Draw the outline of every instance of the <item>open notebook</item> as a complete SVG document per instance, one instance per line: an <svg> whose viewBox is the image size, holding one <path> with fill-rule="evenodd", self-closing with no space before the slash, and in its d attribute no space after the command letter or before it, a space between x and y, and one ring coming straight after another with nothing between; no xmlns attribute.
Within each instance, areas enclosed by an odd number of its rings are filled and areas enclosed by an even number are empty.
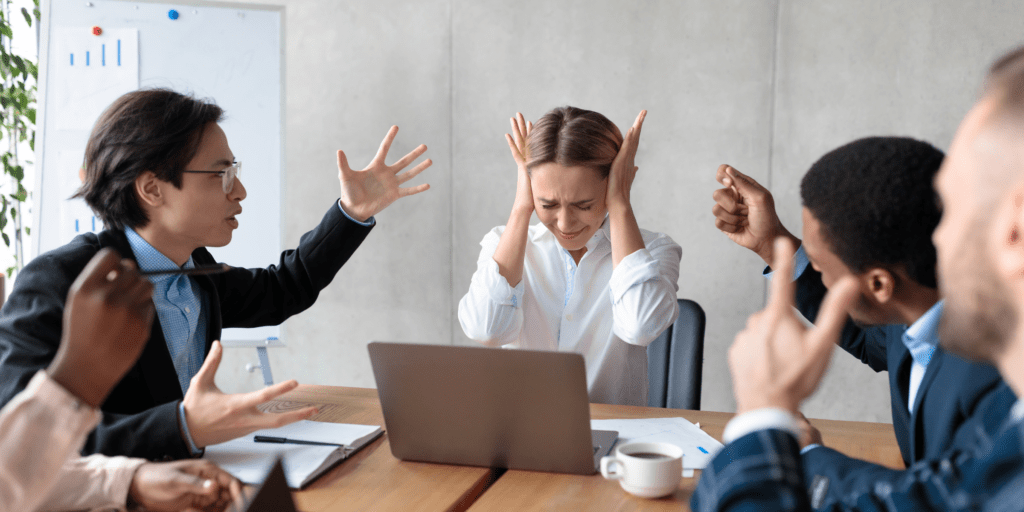
<svg viewBox="0 0 1024 512"><path fill-rule="evenodd" d="M277 459L281 458L288 486L294 489L300 489L308 485L325 472L381 435L384 430L378 426L306 421L300 421L280 428L261 430L240 438L206 448L204 458L217 464L244 483L253 484L261 482ZM321 446L254 442L254 436L284 437L290 439L342 444L346 446Z"/></svg>

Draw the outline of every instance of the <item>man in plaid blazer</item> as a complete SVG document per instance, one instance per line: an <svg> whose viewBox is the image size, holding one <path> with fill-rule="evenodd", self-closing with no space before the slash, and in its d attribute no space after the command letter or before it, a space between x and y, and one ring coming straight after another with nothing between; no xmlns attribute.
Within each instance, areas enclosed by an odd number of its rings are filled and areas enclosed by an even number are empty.
<svg viewBox="0 0 1024 512"><path fill-rule="evenodd" d="M944 206L944 216L933 237L939 256L940 287L947 303L940 331L941 343L949 352L994 363L1009 386L1008 401L1024 392L1024 143L1024 47L999 59L990 71L986 92L962 123L935 183ZM794 312L794 285L790 280L793 262L778 257L772 297L766 309L752 316L745 330L738 334L729 355L739 414L729 423L723 437L727 445L706 468L692 501L693 510L809 510L811 504L800 463L796 415L800 403L818 386L858 290L856 282L847 276L834 285L823 302L816 327L805 329ZM915 463L895 481L879 482L830 505L835 510L1024 510L1024 402L1017 402L1005 423L994 429L978 429L973 443L949 453L942 460ZM792 254L795 249L790 240L778 240L775 254Z"/></svg>

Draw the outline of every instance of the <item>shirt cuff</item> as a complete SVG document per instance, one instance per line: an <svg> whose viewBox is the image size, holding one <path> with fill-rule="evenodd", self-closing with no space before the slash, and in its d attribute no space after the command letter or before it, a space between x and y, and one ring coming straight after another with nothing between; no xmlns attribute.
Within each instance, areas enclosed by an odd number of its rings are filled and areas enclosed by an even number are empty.
<svg viewBox="0 0 1024 512"><path fill-rule="evenodd" d="M522 297L525 291L525 268L524 274L517 286L513 287L510 285L505 277L500 274L497 262L492 259L487 263L485 272L486 278L484 282L488 291L488 294L493 302L498 305L509 305L515 308L519 308L522 303Z"/></svg>
<svg viewBox="0 0 1024 512"><path fill-rule="evenodd" d="M204 450L197 447L192 437L187 424L183 402L179 402L178 415L180 428L187 443L190 452L193 457L203 456Z"/></svg>
<svg viewBox="0 0 1024 512"><path fill-rule="evenodd" d="M803 455L815 448L822 447L822 445L818 444L811 444L801 449L800 454Z"/></svg>
<svg viewBox="0 0 1024 512"><path fill-rule="evenodd" d="M799 439L799 430L795 419L792 414L785 410L776 408L763 408L747 412L733 418L727 425L723 434L723 441L727 444L746 435L757 431L774 429L786 431L792 434L795 438Z"/></svg>
<svg viewBox="0 0 1024 512"><path fill-rule="evenodd" d="M353 222L363 226L370 227L375 225L375 217L371 217L365 221L359 221L350 216L343 208L339 199L337 203L339 209L343 214L347 218Z"/></svg>
<svg viewBox="0 0 1024 512"><path fill-rule="evenodd" d="M138 468L148 461L143 459L120 456L107 456L96 454L68 463L73 467L87 468L94 476L93 481L100 484L97 489L112 505L124 507L128 505L130 488Z"/></svg>
<svg viewBox="0 0 1024 512"><path fill-rule="evenodd" d="M56 412L58 417L64 416L62 421L65 426L73 425L76 430L80 429L84 431L82 438L97 425L102 417L100 410L89 405L64 388L47 374L45 370L39 370L33 377L25 389L25 394L37 397L39 401Z"/></svg>
<svg viewBox="0 0 1024 512"><path fill-rule="evenodd" d="M653 257L648 249L644 248L635 251L623 258L613 270L609 283L610 295L613 303L617 303L630 288L636 285L660 277L660 271L659 262Z"/></svg>
<svg viewBox="0 0 1024 512"><path fill-rule="evenodd" d="M792 280L796 281L805 271L810 262L801 244L794 255L795 261ZM762 272L763 276L770 279L774 272L772 270L770 266L766 266Z"/></svg>

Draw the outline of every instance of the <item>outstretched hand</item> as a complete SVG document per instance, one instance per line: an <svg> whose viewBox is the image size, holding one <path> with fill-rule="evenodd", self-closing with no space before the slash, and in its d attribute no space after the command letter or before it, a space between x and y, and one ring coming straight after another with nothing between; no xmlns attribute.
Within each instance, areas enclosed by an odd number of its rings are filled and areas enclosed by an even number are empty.
<svg viewBox="0 0 1024 512"><path fill-rule="evenodd" d="M517 190L513 210L528 215L532 214L534 207L530 177L527 167L528 151L528 139L533 127L532 123L525 120L523 115L517 112L516 116L511 119L512 135L505 134L513 158L517 165Z"/></svg>
<svg viewBox="0 0 1024 512"><path fill-rule="evenodd" d="M725 187L714 191L713 196L715 203L712 212L716 219L715 226L729 237L735 243L756 253L770 266L774 259L773 248L775 239L781 236L786 237L799 244L799 240L783 226L776 211L772 194L756 181L728 165L722 164L716 171L716 180Z"/></svg>
<svg viewBox="0 0 1024 512"><path fill-rule="evenodd" d="M638 115L634 123L625 135L623 142L611 166L607 190L606 204L610 210L631 208L630 197L631 188L638 168L634 163L643 122L647 114L647 110L642 110Z"/></svg>
<svg viewBox="0 0 1024 512"><path fill-rule="evenodd" d="M341 204L346 213L358 221L364 221L375 215L400 198L420 193L429 189L429 184L423 184L412 187L399 187L430 166L432 161L427 159L405 173L397 174L426 151L427 147L422 144L389 167L385 161L391 145L398 132L398 126L392 126L382 142L377 154L367 167L359 172L351 169L344 151L338 149L337 156L341 189Z"/></svg>
<svg viewBox="0 0 1024 512"><path fill-rule="evenodd" d="M261 404L274 399L298 386L297 381L291 380L246 394L225 394L215 385L214 378L222 357L223 350L220 341L215 341L200 370L191 380L183 401L188 429L197 447L201 448L240 437L261 429L280 427L312 416L318 412L315 406L280 414L264 413L256 407Z"/></svg>
<svg viewBox="0 0 1024 512"><path fill-rule="evenodd" d="M831 287L823 302L814 327L807 329L794 312L795 285L791 278L794 264L791 255L795 250L790 239L780 238L775 241L773 269L772 294L766 308L750 317L745 329L738 334L729 352L729 361L739 413L767 407L781 408L797 414L800 403L811 395L819 384L829 364L831 355L858 292L856 280L848 275Z"/></svg>

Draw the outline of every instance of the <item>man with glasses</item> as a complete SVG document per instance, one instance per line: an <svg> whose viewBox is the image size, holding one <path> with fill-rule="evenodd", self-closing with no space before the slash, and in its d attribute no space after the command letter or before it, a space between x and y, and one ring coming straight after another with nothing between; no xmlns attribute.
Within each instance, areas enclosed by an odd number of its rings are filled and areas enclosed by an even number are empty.
<svg viewBox="0 0 1024 512"><path fill-rule="evenodd" d="M398 127L391 128L372 163L363 171L351 170L343 152L338 152L340 199L329 205L321 223L301 237L298 248L282 253L279 264L263 269L231 268L223 273L190 276L179 271L217 263L205 248L229 244L247 193L238 173L240 167L218 122L224 113L217 105L168 90L154 89L131 92L116 100L98 119L86 147L83 185L78 193L105 223L106 231L83 234L64 246L37 257L23 269L0 316L0 404L7 402L27 385L33 374L50 363L59 345L65 298L72 282L94 254L110 246L145 272L176 271L148 276L153 285L156 316L149 341L137 363L116 386L102 406L103 419L87 440L83 452L167 460L201 455L203 448L265 428L276 427L315 415L314 407L280 414L265 414L256 407L296 387L296 381L284 382L250 394L227 395L218 390L213 380L223 351L218 341L222 328L275 325L310 307L374 226L373 216L401 197L423 192L430 186L399 187L432 164L427 159L403 174L397 174L427 150L422 144L390 167L384 162Z"/></svg>

